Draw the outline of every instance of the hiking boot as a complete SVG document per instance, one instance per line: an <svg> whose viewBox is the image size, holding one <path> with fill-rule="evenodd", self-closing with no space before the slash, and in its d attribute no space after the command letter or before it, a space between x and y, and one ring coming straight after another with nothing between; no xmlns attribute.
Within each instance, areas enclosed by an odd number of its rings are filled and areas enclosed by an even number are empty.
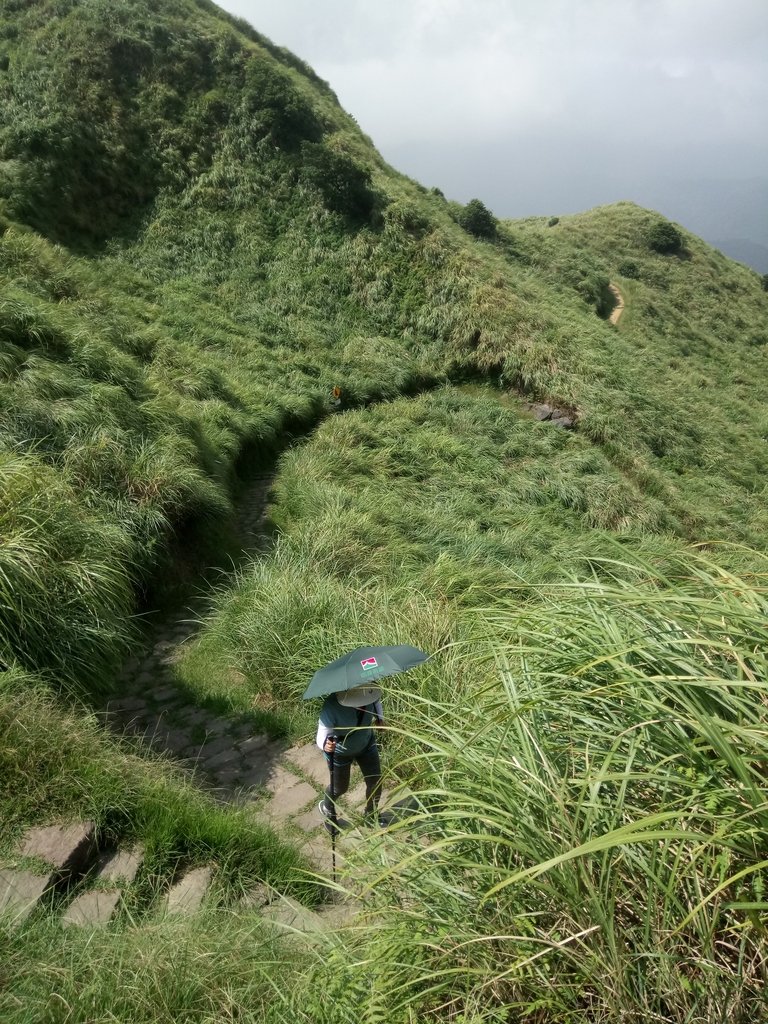
<svg viewBox="0 0 768 1024"><path fill-rule="evenodd" d="M318 805L318 809L324 820L324 825L325 829L330 835L338 835L348 823L337 816L335 822L331 816L333 810L326 804L324 800L321 800Z"/></svg>
<svg viewBox="0 0 768 1024"><path fill-rule="evenodd" d="M385 828L391 824L393 819L392 815L386 812L379 813L373 812L364 814L363 819L363 823L365 827L380 828Z"/></svg>

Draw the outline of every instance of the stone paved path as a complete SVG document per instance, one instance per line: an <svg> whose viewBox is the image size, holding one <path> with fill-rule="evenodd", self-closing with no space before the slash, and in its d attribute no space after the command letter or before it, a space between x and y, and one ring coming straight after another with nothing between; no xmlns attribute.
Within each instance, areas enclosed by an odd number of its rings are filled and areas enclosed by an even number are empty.
<svg viewBox="0 0 768 1024"><path fill-rule="evenodd" d="M220 716L203 707L197 706L174 680L174 664L181 646L197 634L196 613L201 610L187 607L154 626L143 650L139 651L124 664L117 695L105 706L104 719L111 729L140 739L153 750L169 756L218 799L252 806L254 815L295 840L318 871L329 874L331 867L331 845L317 808L320 792L328 780L323 757L313 743L289 749L285 743L254 732L246 716ZM271 477L256 478L239 505L238 525L244 551L254 554L266 547L264 528ZM348 806L359 807L365 798L360 784L347 796ZM350 832L339 841L339 859L343 859L343 849L360 837Z"/></svg>

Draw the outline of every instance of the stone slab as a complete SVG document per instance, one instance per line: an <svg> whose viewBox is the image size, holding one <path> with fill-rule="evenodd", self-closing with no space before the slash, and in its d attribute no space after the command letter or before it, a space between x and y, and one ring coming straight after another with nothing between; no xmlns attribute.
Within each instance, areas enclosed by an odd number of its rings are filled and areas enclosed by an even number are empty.
<svg viewBox="0 0 768 1024"><path fill-rule="evenodd" d="M146 721L142 713L122 713L119 717L123 727L124 731L128 731L132 734L132 738L136 734L143 733L147 727Z"/></svg>
<svg viewBox="0 0 768 1024"><path fill-rule="evenodd" d="M272 819L283 819L303 810L308 803L319 799L317 790L305 782L300 782L284 791L277 791L264 809L265 813Z"/></svg>
<svg viewBox="0 0 768 1024"><path fill-rule="evenodd" d="M244 741L249 737L253 737L253 729L251 725L247 723L240 723L230 726L230 734L237 742Z"/></svg>
<svg viewBox="0 0 768 1024"><path fill-rule="evenodd" d="M230 726L230 722L224 719L214 717L210 717L205 719L201 722L207 734L213 736L221 736L229 732Z"/></svg>
<svg viewBox="0 0 768 1024"><path fill-rule="evenodd" d="M293 747L285 753L285 758L298 767L310 778L323 787L327 785L329 780L329 768L323 754L314 743L309 743L299 747Z"/></svg>
<svg viewBox="0 0 768 1024"><path fill-rule="evenodd" d="M216 784L216 788L220 788L230 790L234 789L238 784L241 774L239 766L231 768L219 770L211 774L210 779Z"/></svg>
<svg viewBox="0 0 768 1024"><path fill-rule="evenodd" d="M133 882L144 858L144 850L140 845L131 849L118 851L104 859L98 872L98 877L111 882L118 882L129 883Z"/></svg>
<svg viewBox="0 0 768 1024"><path fill-rule="evenodd" d="M233 750L233 743L230 737L226 736L221 736L200 746L200 755L201 759L211 758L221 753Z"/></svg>
<svg viewBox="0 0 768 1024"><path fill-rule="evenodd" d="M343 902L339 903L330 903L321 905L316 912L323 926L327 929L337 928L350 923L356 918L358 911L356 904L351 902Z"/></svg>
<svg viewBox="0 0 768 1024"><path fill-rule="evenodd" d="M317 871L326 876L331 876L333 858L331 840L327 833L323 830L320 834L313 834L305 844L300 847L300 851ZM337 842L337 869L340 869L343 858Z"/></svg>
<svg viewBox="0 0 768 1024"><path fill-rule="evenodd" d="M264 786L269 778L272 770L271 766L267 764L262 764L243 771L241 775L241 784L243 788L260 788Z"/></svg>
<svg viewBox="0 0 768 1024"><path fill-rule="evenodd" d="M52 878L50 874L42 875L10 869L0 869L0 916L7 915L15 921L22 921L29 915L46 890L50 888L52 883Z"/></svg>
<svg viewBox="0 0 768 1024"><path fill-rule="evenodd" d="M168 914L180 913L189 915L195 913L200 907L211 882L213 870L209 867L201 867L190 870L177 882L173 885L165 898L165 909Z"/></svg>
<svg viewBox="0 0 768 1024"><path fill-rule="evenodd" d="M241 752L245 755L250 755L258 751L262 750L269 745L269 737L264 734L261 734L252 736L237 743Z"/></svg>
<svg viewBox="0 0 768 1024"><path fill-rule="evenodd" d="M286 929L312 933L320 931L325 927L321 919L316 913L287 897L280 897L262 909L261 916Z"/></svg>
<svg viewBox="0 0 768 1024"><path fill-rule="evenodd" d="M109 923L116 909L120 899L121 893L118 888L108 890L92 890L77 897L68 907L62 918L63 926L103 926Z"/></svg>
<svg viewBox="0 0 768 1024"><path fill-rule="evenodd" d="M59 826L48 826L29 829L22 838L17 851L22 856L37 857L56 868L63 869L72 869L81 867L88 859L93 845L95 834L94 822L86 821Z"/></svg>
<svg viewBox="0 0 768 1024"><path fill-rule="evenodd" d="M210 717L210 713L201 708L192 708L188 707L178 712L178 716L179 720L191 725L198 724L203 724L208 721Z"/></svg>
<svg viewBox="0 0 768 1024"><path fill-rule="evenodd" d="M137 712L146 710L147 704L145 700L140 698L122 698L108 702L108 711L112 713L127 712Z"/></svg>
<svg viewBox="0 0 768 1024"><path fill-rule="evenodd" d="M347 806L355 808L359 808L361 812L363 811L366 797L366 790L364 782L359 784L345 794L343 799Z"/></svg>
<svg viewBox="0 0 768 1024"><path fill-rule="evenodd" d="M550 405L543 403L530 403L529 408L535 419L542 421L548 420L552 416L553 409Z"/></svg>
<svg viewBox="0 0 768 1024"><path fill-rule="evenodd" d="M174 752L178 758L185 761L194 763L194 767L198 767L200 763L200 755L201 749L198 744L195 744L184 747L179 750L174 750Z"/></svg>
<svg viewBox="0 0 768 1024"><path fill-rule="evenodd" d="M301 783L301 779L297 776L279 764L275 764L268 767L266 786L269 791L273 793L286 790Z"/></svg>
<svg viewBox="0 0 768 1024"><path fill-rule="evenodd" d="M262 908L268 904L272 896L271 891L266 885L258 884L243 894L238 904L241 908L246 909Z"/></svg>
<svg viewBox="0 0 768 1024"><path fill-rule="evenodd" d="M294 818L292 822L303 831L310 833L324 827L324 819L320 814L316 803L310 810ZM318 795L318 803L320 799Z"/></svg>
<svg viewBox="0 0 768 1024"><path fill-rule="evenodd" d="M188 750L190 736L188 731L177 729L171 729L168 733L165 739L165 746L167 750L177 755ZM196 754L200 747L195 747Z"/></svg>
<svg viewBox="0 0 768 1024"><path fill-rule="evenodd" d="M158 703L167 703L180 698L181 694L177 688L173 686L165 686L152 691L151 694L151 698Z"/></svg>
<svg viewBox="0 0 768 1024"><path fill-rule="evenodd" d="M261 749L253 754L254 760L263 761L275 765L282 760L286 748L284 742L277 740L272 740Z"/></svg>
<svg viewBox="0 0 768 1024"><path fill-rule="evenodd" d="M204 748L201 754L201 760L203 768L208 771L214 771L219 768L223 768L236 762L239 764L242 756L238 750L231 747L221 751L212 756L207 756L207 748Z"/></svg>

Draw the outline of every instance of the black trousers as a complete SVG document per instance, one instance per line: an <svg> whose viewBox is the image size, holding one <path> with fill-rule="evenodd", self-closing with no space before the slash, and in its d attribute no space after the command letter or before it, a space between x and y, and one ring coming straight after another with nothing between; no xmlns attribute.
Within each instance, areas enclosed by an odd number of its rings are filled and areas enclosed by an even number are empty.
<svg viewBox="0 0 768 1024"><path fill-rule="evenodd" d="M350 782L351 765L356 762L360 767L366 786L366 797L365 814L374 814L379 799L381 780L381 768L379 752L375 738L363 751L356 755L334 755L333 794L336 799L348 791ZM326 808L330 808L332 803L331 796L331 789L330 785L326 788L324 803ZM326 759L330 765L330 756L326 754Z"/></svg>

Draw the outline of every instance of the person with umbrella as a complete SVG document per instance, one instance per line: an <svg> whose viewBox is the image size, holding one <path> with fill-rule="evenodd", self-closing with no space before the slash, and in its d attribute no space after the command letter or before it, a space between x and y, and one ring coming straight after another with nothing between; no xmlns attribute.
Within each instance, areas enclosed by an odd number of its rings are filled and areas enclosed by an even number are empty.
<svg viewBox="0 0 768 1024"><path fill-rule="evenodd" d="M330 783L319 805L320 812L330 820L332 838L335 834L338 819L335 800L348 790L352 763L358 762L366 784L365 816L371 821L375 821L381 781L381 767L375 729L384 723L380 688L370 685L376 680L408 670L428 660L429 655L409 645L359 647L316 672L302 698L327 697L321 710L316 742L326 756L330 771Z"/></svg>
<svg viewBox="0 0 768 1024"><path fill-rule="evenodd" d="M316 740L318 747L323 750L332 769L332 777L319 806L320 813L332 819L336 817L335 800L349 790L352 763L358 763L364 779L366 788L365 819L375 823L381 780L381 765L375 729L384 723L380 689L373 687L358 687L328 695L321 709Z"/></svg>

